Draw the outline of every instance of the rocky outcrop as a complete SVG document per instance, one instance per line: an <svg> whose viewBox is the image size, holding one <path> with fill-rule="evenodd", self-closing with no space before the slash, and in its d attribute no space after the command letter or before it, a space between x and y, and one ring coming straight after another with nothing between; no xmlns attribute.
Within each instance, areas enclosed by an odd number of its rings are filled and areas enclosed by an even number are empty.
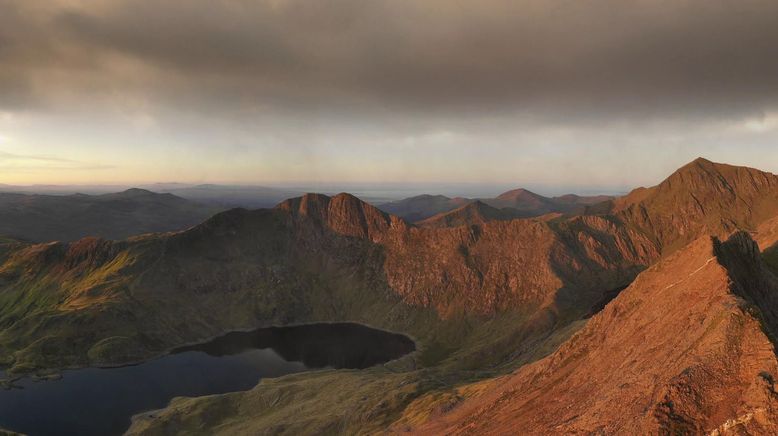
<svg viewBox="0 0 778 436"><path fill-rule="evenodd" d="M491 221L482 215L495 210L479 201L460 209L461 214L447 218L463 218L460 226L413 226L396 217L390 216L350 195L343 194L330 198L316 193L283 202L277 209L291 214L297 227L310 228L313 224L340 235L356 237L372 242L383 250L384 264L374 266L380 269L391 289L410 305L435 308L443 317L459 313L489 314L507 310L535 311L540 306L562 311L589 309L606 291L627 285L638 272L658 258L659 253L648 239L619 225L617 221L602 217L580 217L550 221L538 219L502 221ZM315 237L307 232L303 242L308 244Z"/></svg>
<svg viewBox="0 0 778 436"><path fill-rule="evenodd" d="M382 236L392 225L392 219L389 215L349 194L342 193L330 198L321 194L307 194L301 197L287 200L278 205L276 209L288 212L297 219L306 218L314 221L339 234L375 241L379 240ZM399 221L396 217L394 221Z"/></svg>
<svg viewBox="0 0 778 436"><path fill-rule="evenodd" d="M536 220L520 220L489 222L481 225L439 229L410 228L405 232L393 235L382 242L386 248L385 272L391 288L411 304L434 307L441 313L468 311L485 314L503 310L545 307L586 309L607 290L628 284L641 269L658 257L658 253L647 239L634 232L624 231L614 224L598 229L590 224L603 225L600 218L593 218L586 222L579 220L554 224Z"/></svg>

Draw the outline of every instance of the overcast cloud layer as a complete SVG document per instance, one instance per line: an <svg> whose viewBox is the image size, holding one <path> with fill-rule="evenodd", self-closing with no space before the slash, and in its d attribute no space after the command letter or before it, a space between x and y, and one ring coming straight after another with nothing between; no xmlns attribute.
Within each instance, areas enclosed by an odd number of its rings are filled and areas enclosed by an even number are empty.
<svg viewBox="0 0 778 436"><path fill-rule="evenodd" d="M317 1L167 0L163 1L51 0L0 0L0 151L14 156L26 155L77 162L46 181L172 178L254 182L306 180L491 181L597 187L648 183L697 154L778 171L775 149L778 127L778 2L747 0L517 0L337 0ZM22 181L33 181L41 175L34 165L8 161L0 153L0 164Z"/></svg>

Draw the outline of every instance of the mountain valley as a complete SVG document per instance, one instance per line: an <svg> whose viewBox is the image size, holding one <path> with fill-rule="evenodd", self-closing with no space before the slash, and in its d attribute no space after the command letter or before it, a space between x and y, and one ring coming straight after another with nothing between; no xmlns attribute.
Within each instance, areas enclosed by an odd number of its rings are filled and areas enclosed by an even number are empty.
<svg viewBox="0 0 778 436"><path fill-rule="evenodd" d="M483 434L523 427L530 435L560 432L768 432L775 429L772 382L778 371L772 340L778 316L773 250L778 239L778 176L697 159L655 187L638 189L627 196L591 203L579 211L553 212L530 218L506 218L485 202L465 203L456 214L411 223L349 195L308 194L282 202L273 209L224 211L185 231L141 235L114 241L91 237L72 242L29 243L6 238L0 245L0 358L11 378L33 374L45 377L65 368L124 365L160 356L181 345L197 343L232 331L323 322L355 322L411 336L418 350L393 362L361 370L332 369L263 380L251 390L207 397L174 399L166 409L135 416L129 434L168 434L170 429L201 434L272 433L298 434L398 432ZM628 412L612 413L615 402Z"/></svg>

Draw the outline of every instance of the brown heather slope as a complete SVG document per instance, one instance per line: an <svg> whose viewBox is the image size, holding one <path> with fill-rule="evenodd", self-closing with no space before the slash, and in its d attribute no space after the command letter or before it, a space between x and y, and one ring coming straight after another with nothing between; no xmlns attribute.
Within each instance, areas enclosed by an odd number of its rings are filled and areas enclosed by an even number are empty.
<svg viewBox="0 0 778 436"><path fill-rule="evenodd" d="M715 163L700 158L682 167L656 187L636 189L626 196L613 201L610 212L629 225L641 231L658 243L665 254L685 245L703 234L709 234L722 236L736 230L754 230L764 221L778 215L778 176L750 168Z"/></svg>
<svg viewBox="0 0 778 436"><path fill-rule="evenodd" d="M760 263L758 246L742 231L723 243L705 236L641 274L636 281L558 350L547 358L521 368L513 374L484 383L468 391L479 392L449 412L416 429L421 434L501 434L518 432L524 434L717 434L774 434L778 429L778 396L773 385L778 369L774 346L768 337L777 331L778 290L774 277Z"/></svg>

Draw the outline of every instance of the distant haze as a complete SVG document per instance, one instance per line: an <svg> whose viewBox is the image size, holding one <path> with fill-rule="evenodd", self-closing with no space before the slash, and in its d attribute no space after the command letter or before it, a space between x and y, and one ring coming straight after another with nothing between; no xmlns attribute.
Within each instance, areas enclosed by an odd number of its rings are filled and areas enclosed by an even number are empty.
<svg viewBox="0 0 778 436"><path fill-rule="evenodd" d="M161 2L121 0L0 0L0 184L102 184L132 186L163 182L269 185L286 189L343 187L370 192L383 186L410 195L423 192L486 197L520 185L547 195L565 193L619 193L635 186L656 184L673 170L697 157L778 172L778 2L767 0L590 0L488 0L465 2L442 0L335 0L323 2L295 0L168 0Z"/></svg>
<svg viewBox="0 0 778 436"><path fill-rule="evenodd" d="M175 183L90 185L0 185L0 192L32 194L62 195L83 194L101 194L114 193L137 187L159 193L171 193L181 197L205 203L215 203L221 206L254 208L261 207L270 207L285 199L313 192L333 195L343 192L348 192L368 202L379 203L425 194L437 194L452 197L491 198L520 186L504 184L410 183L361 183L339 184L311 182L307 184L278 184L270 186L248 185L199 185ZM561 188L527 184L521 186L542 195L551 196L573 193L581 195L593 195L598 194L619 195L627 193L629 189L615 190L606 187L589 189L571 186L569 191Z"/></svg>

